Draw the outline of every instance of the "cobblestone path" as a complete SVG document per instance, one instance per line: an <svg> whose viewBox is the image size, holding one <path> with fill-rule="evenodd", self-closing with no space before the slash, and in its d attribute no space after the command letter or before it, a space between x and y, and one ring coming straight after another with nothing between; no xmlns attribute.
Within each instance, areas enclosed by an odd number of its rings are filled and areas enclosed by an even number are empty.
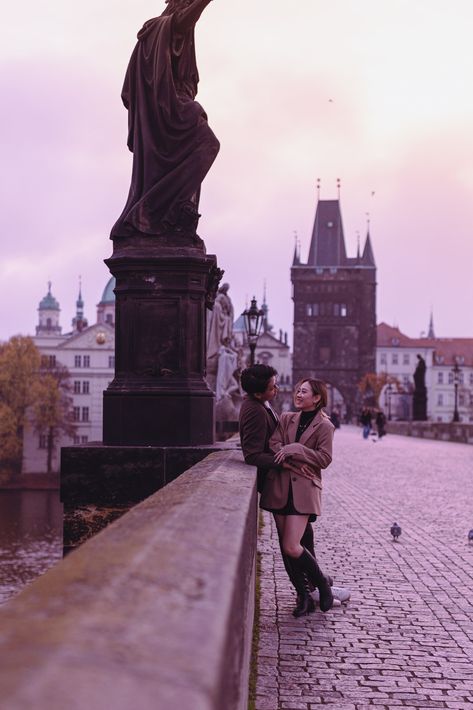
<svg viewBox="0 0 473 710"><path fill-rule="evenodd" d="M270 515L265 513L259 544L262 565L257 695L256 710L308 710L327 703L340 710L360 710L364 708L473 708L473 545L467 542L467 531L473 527L473 446L421 440L387 435L382 441L362 440L361 429L345 427L335 433L334 462L324 474L323 516L314 524L317 556L322 567L334 576L336 586L348 586L352 592L351 601L324 614L319 611L297 620L291 614L295 599L280 558L275 527ZM399 542L393 543L389 528L395 520L403 527Z"/></svg>

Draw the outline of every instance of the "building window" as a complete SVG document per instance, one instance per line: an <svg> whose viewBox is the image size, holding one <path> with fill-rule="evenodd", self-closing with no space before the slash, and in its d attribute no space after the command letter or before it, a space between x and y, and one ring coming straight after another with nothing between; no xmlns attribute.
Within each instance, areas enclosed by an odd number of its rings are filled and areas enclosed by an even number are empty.
<svg viewBox="0 0 473 710"><path fill-rule="evenodd" d="M403 383L406 388L409 385L410 381L410 379L408 375L404 375L403 378Z"/></svg>
<svg viewBox="0 0 473 710"><path fill-rule="evenodd" d="M73 407L72 413L72 417L73 421L77 421L76 422L80 420L80 407Z"/></svg>
<svg viewBox="0 0 473 710"><path fill-rule="evenodd" d="M82 359L80 355L75 355L74 360L74 365L76 368L80 368Z"/></svg>
<svg viewBox="0 0 473 710"><path fill-rule="evenodd" d="M441 393L439 393L437 399L437 405L439 406L443 406L443 394Z"/></svg>
<svg viewBox="0 0 473 710"><path fill-rule="evenodd" d="M89 394L89 381L83 381L82 384L82 393L85 394Z"/></svg>
<svg viewBox="0 0 473 710"><path fill-rule="evenodd" d="M392 363L393 365L397 365L398 363L398 355L397 353L393 353L392 356Z"/></svg>
<svg viewBox="0 0 473 710"><path fill-rule="evenodd" d="M437 364L443 364L444 360L444 357L440 355L436 355L435 359L436 359Z"/></svg>
<svg viewBox="0 0 473 710"><path fill-rule="evenodd" d="M452 372L449 372L448 375L448 384L453 384L454 376Z"/></svg>
<svg viewBox="0 0 473 710"><path fill-rule="evenodd" d="M312 309L314 317L319 315L319 304L317 303L313 304L312 305Z"/></svg>
<svg viewBox="0 0 473 710"><path fill-rule="evenodd" d="M380 364L383 365L387 365L387 356L385 352L384 352L380 354Z"/></svg>
<svg viewBox="0 0 473 710"><path fill-rule="evenodd" d="M340 316L343 317L347 317L348 313L348 310L346 304L341 304L340 307Z"/></svg>
<svg viewBox="0 0 473 710"><path fill-rule="evenodd" d="M81 389L81 385L80 381L74 381L73 390L74 394L80 394Z"/></svg>
<svg viewBox="0 0 473 710"><path fill-rule="evenodd" d="M74 435L73 440L74 445L79 445L80 443L80 436L76 435Z"/></svg>
<svg viewBox="0 0 473 710"><path fill-rule="evenodd" d="M465 398L464 394L459 394L459 406L465 406Z"/></svg>
<svg viewBox="0 0 473 710"><path fill-rule="evenodd" d="M47 449L47 436L43 434L39 436L39 449Z"/></svg>
<svg viewBox="0 0 473 710"><path fill-rule="evenodd" d="M115 356L109 356L108 363L109 368L112 368L112 370L115 366Z"/></svg>
<svg viewBox="0 0 473 710"><path fill-rule="evenodd" d="M306 307L306 315L310 317L313 315L312 306L311 304L307 304Z"/></svg>
<svg viewBox="0 0 473 710"><path fill-rule="evenodd" d="M56 356L54 355L50 355L49 358L49 365L52 369L53 368L56 366Z"/></svg>
<svg viewBox="0 0 473 710"><path fill-rule="evenodd" d="M84 422L88 422L89 420L89 407L82 407L82 421Z"/></svg>
<svg viewBox="0 0 473 710"><path fill-rule="evenodd" d="M83 366L86 368L90 367L90 356L85 355L83 358Z"/></svg>
<svg viewBox="0 0 473 710"><path fill-rule="evenodd" d="M470 372L469 378L469 382L472 387L473 385L473 371L471 374Z"/></svg>
<svg viewBox="0 0 473 710"><path fill-rule="evenodd" d="M409 365L410 363L410 356L408 353L404 353L403 356L403 364L405 365Z"/></svg>
<svg viewBox="0 0 473 710"><path fill-rule="evenodd" d="M81 443L83 444L87 444L88 442L88 436L81 436Z"/></svg>
<svg viewBox="0 0 473 710"><path fill-rule="evenodd" d="M333 314L336 318L337 317L340 315L340 304L336 303L334 303L333 306Z"/></svg>
<svg viewBox="0 0 473 710"><path fill-rule="evenodd" d="M110 313L109 312L106 316L105 321L107 324L113 325L113 315Z"/></svg>
<svg viewBox="0 0 473 710"><path fill-rule="evenodd" d="M444 382L444 376L443 378L444 373L442 372L438 372L437 377L437 383L439 384L443 384Z"/></svg>

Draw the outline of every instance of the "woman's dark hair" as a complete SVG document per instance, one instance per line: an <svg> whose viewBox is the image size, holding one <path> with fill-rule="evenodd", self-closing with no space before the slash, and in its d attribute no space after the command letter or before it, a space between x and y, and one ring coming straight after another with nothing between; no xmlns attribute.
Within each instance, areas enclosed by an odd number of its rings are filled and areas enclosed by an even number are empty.
<svg viewBox="0 0 473 710"><path fill-rule="evenodd" d="M242 371L241 376L241 385L244 391L250 394L261 393L265 392L272 377L277 376L277 371L272 367L268 365L256 364Z"/></svg>
<svg viewBox="0 0 473 710"><path fill-rule="evenodd" d="M306 378L302 378L297 384L295 389L297 390L298 387L304 383L308 383L311 388L312 392L315 396L320 395L320 401L317 407L324 408L327 406L328 397L327 388L326 384L322 381L318 379Z"/></svg>

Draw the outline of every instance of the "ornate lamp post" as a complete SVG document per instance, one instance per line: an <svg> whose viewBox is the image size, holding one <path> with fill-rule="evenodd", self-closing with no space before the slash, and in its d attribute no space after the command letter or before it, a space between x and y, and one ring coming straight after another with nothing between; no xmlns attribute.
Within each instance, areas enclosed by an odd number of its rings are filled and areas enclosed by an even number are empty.
<svg viewBox="0 0 473 710"><path fill-rule="evenodd" d="M255 352L257 341L261 331L264 320L264 313L263 309L258 309L256 299L255 297L252 298L250 308L245 310L242 314L244 318L245 329L250 349L250 365L255 365Z"/></svg>
<svg viewBox="0 0 473 710"><path fill-rule="evenodd" d="M458 388L460 380L460 373L461 371L456 360L455 359L455 364L451 371L453 373L454 395L454 410L452 422L458 422L460 421L458 409Z"/></svg>

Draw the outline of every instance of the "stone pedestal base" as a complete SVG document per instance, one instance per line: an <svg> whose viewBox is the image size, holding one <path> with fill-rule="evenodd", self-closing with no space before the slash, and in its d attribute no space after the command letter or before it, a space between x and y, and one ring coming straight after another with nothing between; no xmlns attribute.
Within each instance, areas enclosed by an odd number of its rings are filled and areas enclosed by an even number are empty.
<svg viewBox="0 0 473 710"><path fill-rule="evenodd" d="M160 489L211 453L227 448L235 448L235 445L224 445L184 447L122 446L106 446L100 443L61 448L61 482L60 493L64 508L64 553L71 551L134 506Z"/></svg>

